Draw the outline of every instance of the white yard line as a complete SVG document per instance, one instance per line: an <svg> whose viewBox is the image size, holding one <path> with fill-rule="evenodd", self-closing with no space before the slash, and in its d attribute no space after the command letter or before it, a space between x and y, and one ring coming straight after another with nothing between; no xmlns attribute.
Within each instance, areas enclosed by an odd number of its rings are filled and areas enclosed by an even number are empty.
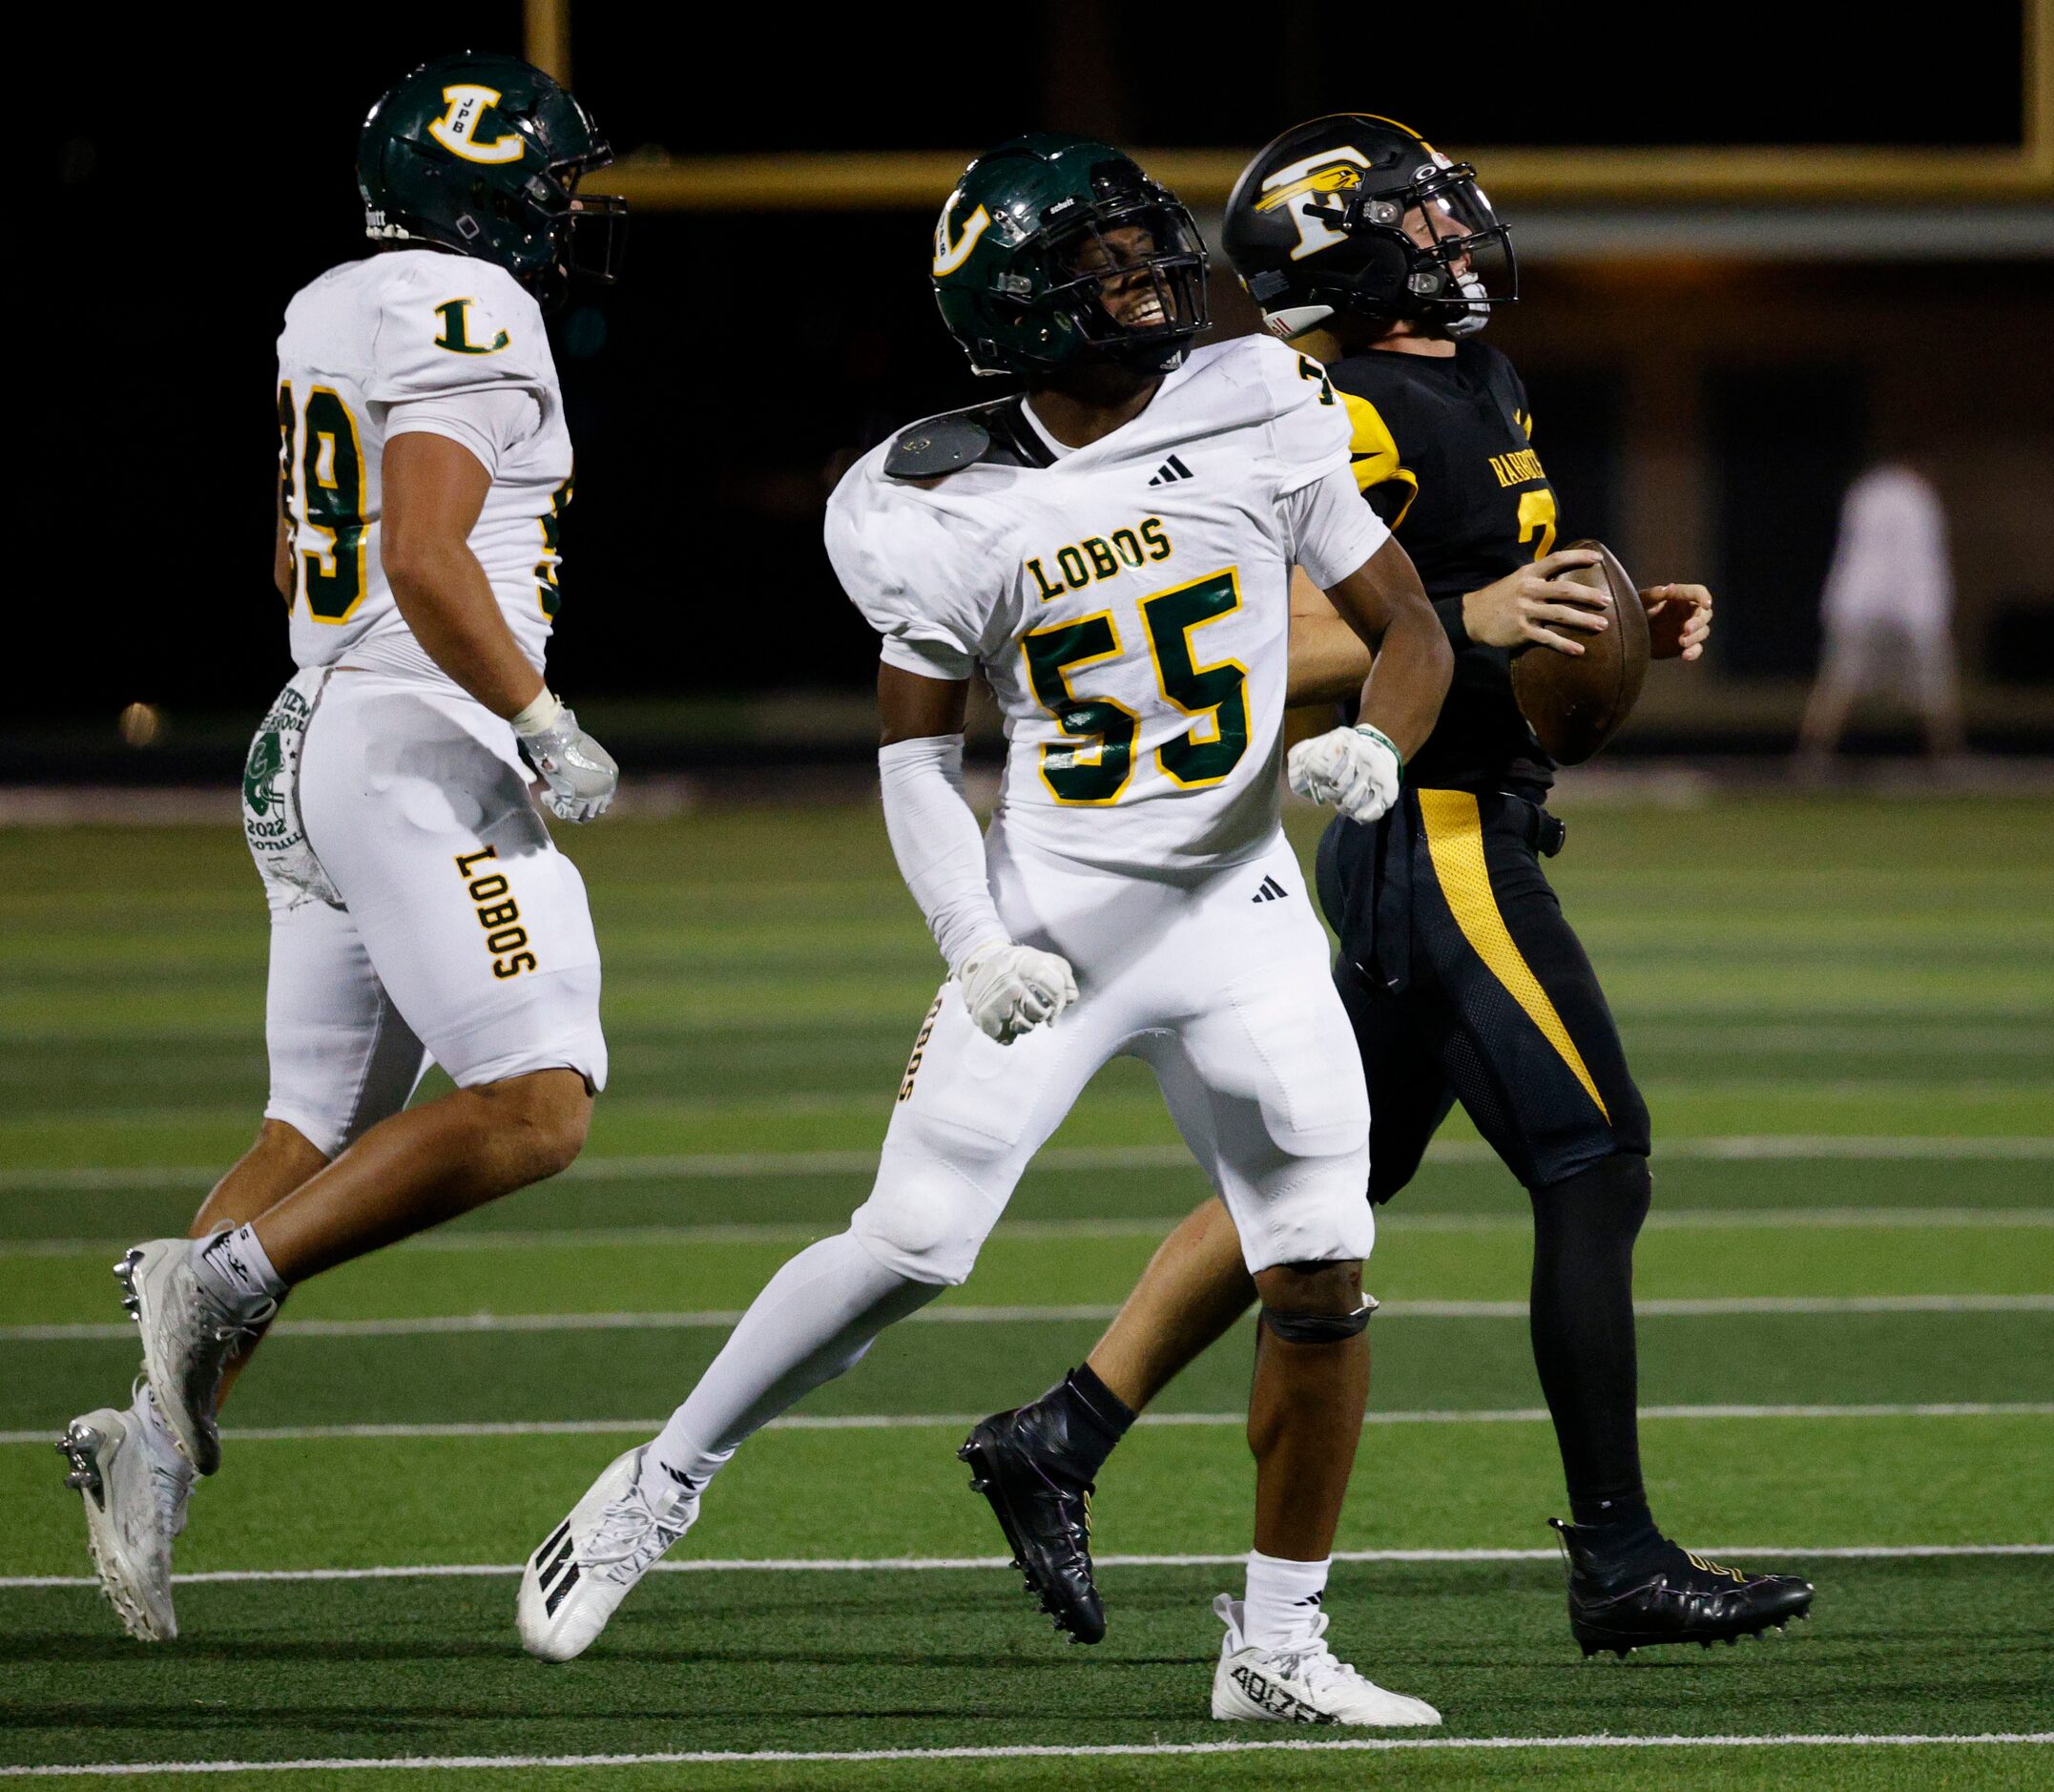
<svg viewBox="0 0 2054 1792"><path fill-rule="evenodd" d="M1010 1571L1007 1557L996 1556L847 1558L692 1558L657 1561L650 1572L676 1573L861 1573ZM301 1570L228 1570L175 1574L178 1585L326 1582L512 1577L523 1573L523 1563L396 1565ZM1706 1556L1857 1560L1940 1559L1973 1557L2043 1557L2054 1555L2054 1544L1975 1544L1971 1545L1819 1546L1716 1545L1704 1548ZM1334 1560L1344 1563L1437 1565L1560 1561L1558 1548L1526 1549L1398 1549L1335 1552ZM1098 1566L1136 1569L1246 1566L1246 1552L1230 1553L1108 1553L1094 1557ZM94 1576L0 1576L0 1590L96 1589Z"/></svg>
<svg viewBox="0 0 2054 1792"><path fill-rule="evenodd" d="M402 1422L225 1428L224 1437L234 1444L332 1441L512 1438L565 1436L649 1436L663 1428L663 1418L570 1421ZM1643 1421L1888 1419L2054 1417L2054 1402L2011 1403L1884 1403L1855 1405L1682 1405L1643 1407L1638 1414ZM772 1420L766 1428L809 1431L867 1431L938 1428L960 1430L979 1423L982 1413L953 1414L793 1414ZM1509 1424L1547 1424L1551 1417L1545 1407L1532 1408L1371 1410L1364 1423L1375 1426ZM1147 1412L1136 1422L1145 1427L1239 1428L1247 1422L1245 1412ZM49 1427L0 1431L0 1446L49 1446L55 1432Z"/></svg>
<svg viewBox="0 0 2054 1792"><path fill-rule="evenodd" d="M410 1252L454 1253L557 1249L570 1245L607 1248L721 1244L799 1244L812 1241L836 1229L836 1222L726 1223L608 1227L574 1223L552 1229L439 1228L391 1247ZM1655 1209L1644 1222L1644 1231L1827 1229L1881 1230L1966 1229L2044 1229L2054 1227L2054 1207L1844 1207ZM1162 1239L1179 1216L1005 1221L998 1238L1010 1242ZM1526 1234L1532 1226L1527 1213L1414 1213L1401 1204L1380 1210L1379 1226L1398 1234ZM0 1260L115 1255L136 1240L132 1238L0 1240Z"/></svg>
<svg viewBox="0 0 2054 1792"><path fill-rule="evenodd" d="M2054 1741L2054 1731L1953 1734L1799 1733L1770 1735L1492 1737L1380 1737L1323 1740L1288 1739L1182 1743L993 1745L832 1751L684 1751L572 1755L305 1758L290 1761L226 1761L0 1766L0 1777L101 1777L360 1770L539 1770L661 1765L840 1764L965 1761L1214 1757L1268 1753L1370 1753L1605 1749L1935 1747L2044 1745Z"/></svg>
<svg viewBox="0 0 2054 1792"><path fill-rule="evenodd" d="M403 1337L478 1333L544 1333L627 1330L727 1329L740 1321L739 1309L710 1309L680 1312L438 1315L390 1319L280 1320L272 1334L326 1338ZM2054 1294L1968 1294L1826 1297L1742 1297L1641 1300L1634 1306L1640 1318L1796 1315L2016 1313L2054 1312ZM978 1305L943 1303L914 1312L906 1323L954 1324L1104 1323L1118 1311L1113 1304L1033 1305ZM1406 1318L1525 1321L1530 1310L1525 1301L1388 1301L1378 1309L1384 1323ZM93 1342L133 1338L134 1324L126 1322L85 1322L0 1326L0 1344Z"/></svg>
<svg viewBox="0 0 2054 1792"><path fill-rule="evenodd" d="M1664 1138L1657 1144L1657 1157L1712 1161L1795 1160L1995 1161L2054 1159L2054 1136L1893 1136L1765 1135ZM598 1156L582 1157L562 1179L587 1181L837 1176L870 1172L878 1163L875 1150L819 1151ZM51 1168L14 1167L0 1171L0 1193L21 1190L83 1192L169 1186L218 1178L223 1165L218 1164ZM1189 1167L1189 1155L1180 1147L1169 1144L1130 1147L1050 1147L1036 1156L1037 1169L1085 1171ZM1427 1163L1483 1163L1496 1160L1488 1146L1477 1139L1454 1139L1434 1146Z"/></svg>

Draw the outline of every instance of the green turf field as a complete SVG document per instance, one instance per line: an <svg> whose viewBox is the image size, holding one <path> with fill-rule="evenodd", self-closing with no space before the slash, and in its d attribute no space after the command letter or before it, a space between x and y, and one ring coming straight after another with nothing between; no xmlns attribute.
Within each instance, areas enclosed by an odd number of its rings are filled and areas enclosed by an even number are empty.
<svg viewBox="0 0 2054 1792"><path fill-rule="evenodd" d="M740 1454L685 1546L578 1663L544 1669L512 1635L513 1569L612 1454L654 1427L775 1264L855 1205L939 965L865 809L721 810L574 833L606 950L612 1073L586 1158L565 1178L301 1290L229 1411L227 1467L200 1490L180 1553L179 1642L131 1645L84 1579L83 1526L48 1441L73 1412L121 1394L136 1359L106 1266L120 1244L175 1230L252 1132L262 1096L262 903L238 838L206 828L0 830L0 1768L121 1763L313 1763L219 1776L230 1785L880 1786L1649 1785L2044 1785L2054 1766L2054 820L2033 800L1718 799L1691 808L1575 803L1570 847L1553 869L1610 991L1657 1122L1657 1208L1639 1251L1646 1458L1658 1514L1690 1545L1808 1573L1821 1588L1814 1623L1764 1644L1585 1663L1568 1637L1543 1521L1563 1500L1527 1348L1525 1199L1459 1118L1380 1231L1374 1396L1329 1607L1343 1654L1445 1713L1444 1731L1407 1738L1256 1732L1206 1719L1215 1592L1235 1584L1253 1479L1238 1427L1250 1365L1245 1336L1195 1365L1111 1465L1096 1508L1111 1636L1094 1652L1064 1648L992 1558L1000 1539L951 1454L968 1417L1036 1392L1082 1355L1161 1233L1199 1194L1145 1072L1114 1065L1028 1178L975 1277Z"/></svg>

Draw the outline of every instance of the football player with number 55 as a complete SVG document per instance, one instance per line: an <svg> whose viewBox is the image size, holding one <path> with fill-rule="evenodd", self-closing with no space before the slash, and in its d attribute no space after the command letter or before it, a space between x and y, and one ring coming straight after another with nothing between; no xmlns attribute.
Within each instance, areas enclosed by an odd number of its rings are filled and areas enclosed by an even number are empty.
<svg viewBox="0 0 2054 1792"><path fill-rule="evenodd" d="M1431 1706L1378 1687L1328 1650L1318 1600L1366 1400L1367 1102L1317 921L1278 816L1292 566L1304 566L1376 657L1358 725L1320 743L1320 777L1343 809L1367 821L1386 810L1447 689L1452 656L1408 559L1356 492L1346 413L1317 364L1261 337L1192 349L1205 323L1205 252L1187 210L1117 150L1071 135L1014 139L973 163L941 213L931 271L943 319L980 372L1019 376L1027 393L913 426L856 465L830 502L826 542L847 594L880 635L882 802L894 852L949 969L898 1094L872 1194L845 1231L805 1249L775 1276L659 1438L618 1458L532 1555L518 1600L524 1644L552 1661L580 1654L637 1580L695 1519L707 1484L749 1434L859 1360L881 1330L965 1279L1027 1164L1103 1064L1124 1053L1151 1064L1188 1144L1231 1207L1265 1319L1249 1419L1259 1476L1247 1600L1220 1599L1229 1637L1212 1693L1215 1717L1404 1725L1439 1722ZM998 814L985 836L963 796L963 724L969 679L982 674L1005 713L1009 747Z"/></svg>
<svg viewBox="0 0 2054 1792"><path fill-rule="evenodd" d="M259 1138L202 1204L189 1237L140 1243L115 1268L142 1334L143 1370L132 1405L74 1418L59 1443L84 1504L99 1580L131 1636L156 1641L176 1636L169 1564L194 1479L218 1468L218 1404L292 1285L560 1170L578 1155L608 1061L598 1015L600 963L582 881L531 806L525 753L559 819L589 822L612 802L617 770L545 683L541 666L558 606L558 525L571 492L571 450L543 318L573 270L612 278L620 201L577 197L578 178L610 157L586 110L545 73L507 55L457 55L421 67L383 96L363 125L357 174L376 254L334 267L294 297L279 343L280 486L274 570L299 669L261 723L244 776L244 827L266 890L272 922L266 1031L272 1082ZM403 1113L431 1058L458 1086L443 1098Z"/></svg>

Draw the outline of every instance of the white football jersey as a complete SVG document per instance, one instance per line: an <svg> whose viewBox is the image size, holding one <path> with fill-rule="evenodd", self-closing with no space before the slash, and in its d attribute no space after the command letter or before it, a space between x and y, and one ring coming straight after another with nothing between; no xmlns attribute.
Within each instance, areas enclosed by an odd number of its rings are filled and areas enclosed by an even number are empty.
<svg viewBox="0 0 2054 1792"><path fill-rule="evenodd" d="M421 428L455 439L480 458L493 477L469 542L526 656L541 669L557 602L558 523L571 492L572 461L558 381L539 307L510 274L494 264L447 253L388 251L333 268L299 292L288 305L279 344L278 406L284 503L295 572L290 621L292 653L300 667L340 662L442 677L403 620L384 577L379 549L383 453L390 436Z"/></svg>
<svg viewBox="0 0 2054 1792"><path fill-rule="evenodd" d="M1136 418L1092 445L1058 454L1015 400L920 425L864 457L842 480L827 508L826 546L847 594L882 636L885 661L934 678L962 678L982 668L1003 712L1009 747L1000 803L1007 838L1086 864L1135 874L1237 863L1262 851L1279 826L1278 760L1288 665L1290 572L1299 562L1325 587L1355 572L1389 535L1354 490L1348 417L1319 365L1269 338L1250 336L1195 350ZM886 464L915 465L931 444L978 444L978 429L991 438L980 459L934 478L895 477ZM1345 483L1346 505L1310 503L1315 487L1334 476Z"/></svg>

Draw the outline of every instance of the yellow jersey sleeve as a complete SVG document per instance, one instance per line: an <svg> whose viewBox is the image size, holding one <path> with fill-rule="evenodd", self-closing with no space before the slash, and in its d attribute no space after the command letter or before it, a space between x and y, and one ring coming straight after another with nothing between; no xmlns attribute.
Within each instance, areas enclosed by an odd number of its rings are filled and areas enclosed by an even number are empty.
<svg viewBox="0 0 2054 1792"><path fill-rule="evenodd" d="M1351 427L1351 469L1359 490L1366 496L1375 488L1394 484L1406 488L1401 496L1394 493L1385 496L1399 498L1395 514L1387 518L1394 531L1401 522L1418 490L1418 476L1402 463L1394 436L1373 404L1357 394L1343 390L1339 392ZM1378 505L1380 514L1386 507Z"/></svg>

